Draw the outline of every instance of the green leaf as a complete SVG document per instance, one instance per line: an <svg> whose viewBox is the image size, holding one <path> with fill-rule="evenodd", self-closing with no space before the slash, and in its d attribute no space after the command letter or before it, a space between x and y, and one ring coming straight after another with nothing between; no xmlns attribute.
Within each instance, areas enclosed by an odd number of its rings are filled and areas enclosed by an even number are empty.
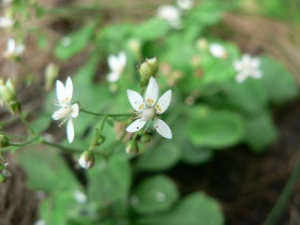
<svg viewBox="0 0 300 225"><path fill-rule="evenodd" d="M83 27L83 28L76 31L67 36L63 37L63 38L58 44L55 49L55 54L59 59L64 60L68 59L75 55L83 50L89 41L94 31L95 25L93 24L91 25L87 25Z"/></svg>
<svg viewBox="0 0 300 225"><path fill-rule="evenodd" d="M246 129L245 133L244 140L251 148L254 152L260 152L264 151L266 147L270 146L275 140L277 136L277 132L276 128L273 123L269 113L265 112L257 115L245 118L245 123Z"/></svg>
<svg viewBox="0 0 300 225"><path fill-rule="evenodd" d="M142 41L149 41L154 40L163 36L170 30L170 25L165 21L161 20L157 18L153 18L145 22L134 27L133 31L132 32L133 37L140 39Z"/></svg>
<svg viewBox="0 0 300 225"><path fill-rule="evenodd" d="M297 97L299 93L297 85L292 75L286 69L283 65L276 61L270 58L266 57L261 57L261 69L263 72L263 78L260 80L264 88L268 95L269 100L275 104L279 104Z"/></svg>
<svg viewBox="0 0 300 225"><path fill-rule="evenodd" d="M237 83L233 81L224 83L220 86L222 98L221 99L223 103L228 108L234 110L238 110L244 113L249 115L258 114L266 108L267 104L267 97L266 92L258 80L250 78L245 81L245 82L241 83Z"/></svg>
<svg viewBox="0 0 300 225"><path fill-rule="evenodd" d="M243 121L240 116L235 113L228 111L214 111L202 106L198 106L190 110L189 113L191 117L187 125L187 136L192 143L197 146L211 148L222 148L230 146L236 144L240 141L243 136L244 132L244 125Z"/></svg>
<svg viewBox="0 0 300 225"><path fill-rule="evenodd" d="M133 192L131 199L132 206L135 211L139 213L152 213L164 211L170 208L178 198L179 196L178 190L172 180L171 180L165 176L161 175L158 175L148 178L141 183Z"/></svg>
<svg viewBox="0 0 300 225"><path fill-rule="evenodd" d="M113 120L109 119L107 119L107 122L109 126L114 127L114 124Z"/></svg>
<svg viewBox="0 0 300 225"><path fill-rule="evenodd" d="M138 168L141 170L156 171L160 171L169 169L177 163L180 159L181 154L181 150L180 147L173 142L169 140L161 140L161 143L147 150L147 152L141 155L138 159Z"/></svg>
<svg viewBox="0 0 300 225"><path fill-rule="evenodd" d="M191 144L190 143L186 143L184 149L183 147L182 156L182 161L192 165L196 165L201 164L207 162L211 160L213 156L213 151L199 147L197 148Z"/></svg>
<svg viewBox="0 0 300 225"><path fill-rule="evenodd" d="M18 154L18 161L23 165L27 172L28 176L28 184L30 188L52 192L55 190L62 189L69 190L67 189L76 190L80 190L81 188L78 182L73 173L66 164L66 163L61 157L56 149L49 147L43 147L41 151L41 146L34 147L30 146L25 149Z"/></svg>
<svg viewBox="0 0 300 225"><path fill-rule="evenodd" d="M168 225L221 225L225 223L219 204L216 201L202 193L194 193L187 196L177 205L170 211L164 214L146 217L139 219L137 225L155 225L159 224Z"/></svg>
<svg viewBox="0 0 300 225"><path fill-rule="evenodd" d="M88 171L89 184L88 189L88 196L92 199L99 202L99 203L104 205L106 204L110 204L113 202L125 197L127 195L128 191L131 181L131 173L129 164L127 159L122 158L113 156L107 161L102 158L96 156L96 161L95 165L92 169Z"/></svg>

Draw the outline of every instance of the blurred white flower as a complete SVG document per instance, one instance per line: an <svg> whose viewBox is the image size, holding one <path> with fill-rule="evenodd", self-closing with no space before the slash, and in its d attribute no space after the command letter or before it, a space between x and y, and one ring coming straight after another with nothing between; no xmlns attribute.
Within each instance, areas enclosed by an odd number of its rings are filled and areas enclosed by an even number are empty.
<svg viewBox="0 0 300 225"><path fill-rule="evenodd" d="M60 41L61 45L65 46L66 47L71 45L72 43L72 39L70 37L66 36L64 36Z"/></svg>
<svg viewBox="0 0 300 225"><path fill-rule="evenodd" d="M4 53L4 57L9 58L9 59L17 57L21 55L25 50L25 46L22 44L16 44L15 40L11 38L10 38L7 43L7 47L5 52Z"/></svg>
<svg viewBox="0 0 300 225"><path fill-rule="evenodd" d="M13 26L14 22L15 22L12 18L8 17L4 16L6 17L0 17L0 29L1 27L4 28L8 28Z"/></svg>
<svg viewBox="0 0 300 225"><path fill-rule="evenodd" d="M168 108L171 101L171 97L172 93L171 90L166 91L158 100L159 87L155 79L151 76L145 95L145 100L143 100L142 96L138 93L132 90L127 90L127 94L130 102L132 106L139 114L135 121L129 125L126 129L127 132L135 132L139 130L144 127L144 125L148 122L147 128L152 120L154 120L154 129L156 129L159 134L168 139L172 139L172 134L171 130L167 124L163 121L156 117L162 114Z"/></svg>
<svg viewBox="0 0 300 225"><path fill-rule="evenodd" d="M127 58L125 52L120 52L117 56L113 55L109 55L108 60L108 64L111 70L112 71L108 74L107 79L110 82L114 82L118 81L120 77L123 72L126 65Z"/></svg>
<svg viewBox="0 0 300 225"><path fill-rule="evenodd" d="M233 64L235 69L237 72L237 74L235 78L236 82L240 83L244 81L247 77L251 77L257 79L261 78L263 74L262 75L262 71L259 69L260 63L260 59L256 57L253 57L253 58L248 54L244 54L241 60L235 60Z"/></svg>
<svg viewBox="0 0 300 225"><path fill-rule="evenodd" d="M189 10L193 7L194 3L193 0L177 0L177 7L178 5L179 9L184 10Z"/></svg>
<svg viewBox="0 0 300 225"><path fill-rule="evenodd" d="M158 17L167 21L173 28L177 29L181 27L181 14L180 10L176 7L172 5L163 5L158 8L157 17Z"/></svg>
<svg viewBox="0 0 300 225"><path fill-rule="evenodd" d="M226 50L223 46L219 44L213 43L214 44L210 44L209 47L209 51L214 57L219 58L225 58L229 55L228 54Z"/></svg>
<svg viewBox="0 0 300 225"><path fill-rule="evenodd" d="M79 105L76 103L72 105L71 106L71 101L73 93L73 86L72 81L70 77L68 77L65 86L64 86L62 82L58 80L56 81L57 95L58 100L57 101L56 105L60 106L61 108L53 113L52 118L55 120L63 119L62 123L58 126L60 126L67 121L68 121L67 126L67 136L70 143L73 141L74 137L74 126L72 121L72 117L75 118L78 116L79 112Z"/></svg>
<svg viewBox="0 0 300 225"><path fill-rule="evenodd" d="M75 200L79 203L84 204L82 203L86 203L87 199L87 196L82 192L77 190L78 191L75 191L73 195Z"/></svg>
<svg viewBox="0 0 300 225"><path fill-rule="evenodd" d="M11 5L10 4L14 1L12 0L2 0L0 3L0 5L5 6Z"/></svg>
<svg viewBox="0 0 300 225"><path fill-rule="evenodd" d="M40 219L38 220L33 224L36 225L46 225L47 224L45 220Z"/></svg>

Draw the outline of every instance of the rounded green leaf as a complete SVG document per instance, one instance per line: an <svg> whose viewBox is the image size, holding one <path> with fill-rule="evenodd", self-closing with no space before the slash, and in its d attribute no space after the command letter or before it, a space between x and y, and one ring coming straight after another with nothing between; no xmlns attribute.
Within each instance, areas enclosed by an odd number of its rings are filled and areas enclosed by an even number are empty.
<svg viewBox="0 0 300 225"><path fill-rule="evenodd" d="M140 219L137 224L140 225L155 225L159 224L168 225L220 225L224 224L224 218L219 205L218 202L202 193L193 193L184 198L179 204L170 211L164 214L146 217Z"/></svg>
<svg viewBox="0 0 300 225"><path fill-rule="evenodd" d="M222 148L230 146L236 144L240 141L243 136L244 132L244 124L242 119L236 114L232 112L228 111L215 111L209 110L205 113L202 107L194 109L192 117L188 123L187 127L187 131L188 137L193 144L197 146L212 148Z"/></svg>
<svg viewBox="0 0 300 225"><path fill-rule="evenodd" d="M181 150L179 146L175 143L169 140L162 140L159 144L154 147L153 147L146 152L146 153L141 155L138 160L138 165L139 169L144 170L153 171L157 171L166 170L170 168L176 164L179 160L181 156Z"/></svg>
<svg viewBox="0 0 300 225"><path fill-rule="evenodd" d="M172 180L162 175L158 175L153 177L148 178L141 183L133 192L131 198L131 204L134 210L139 213L151 213L164 211L170 208L178 198L179 196L178 190Z"/></svg>

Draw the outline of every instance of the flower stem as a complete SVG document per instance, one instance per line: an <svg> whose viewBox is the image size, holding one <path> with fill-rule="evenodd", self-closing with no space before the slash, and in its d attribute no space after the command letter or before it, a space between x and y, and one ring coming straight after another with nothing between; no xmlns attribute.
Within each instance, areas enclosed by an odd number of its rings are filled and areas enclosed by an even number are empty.
<svg viewBox="0 0 300 225"><path fill-rule="evenodd" d="M36 140L39 136L40 135L35 135L34 137L30 139L23 143L12 143L10 142L9 144L10 146L21 147L25 146L31 143Z"/></svg>
<svg viewBox="0 0 300 225"><path fill-rule="evenodd" d="M99 129L96 134L95 138L94 138L90 147L89 150L92 150L97 144L98 140L100 137L106 121L108 117L108 115L104 115L104 117L101 124Z"/></svg>
<svg viewBox="0 0 300 225"><path fill-rule="evenodd" d="M19 118L26 127L30 132L31 134L36 135L36 132L35 131L28 122L22 113L21 113L17 116L19 116Z"/></svg>
<svg viewBox="0 0 300 225"><path fill-rule="evenodd" d="M64 151L69 152L81 152L83 151L79 149L69 148L55 143L49 142L45 140L44 140L41 142L47 145L52 146Z"/></svg>
<svg viewBox="0 0 300 225"><path fill-rule="evenodd" d="M119 114L111 114L97 113L89 111L84 109L80 109L80 112L84 112L85 113L97 116L101 116L112 117L112 118L117 117L127 116L129 117L133 114L129 113Z"/></svg>

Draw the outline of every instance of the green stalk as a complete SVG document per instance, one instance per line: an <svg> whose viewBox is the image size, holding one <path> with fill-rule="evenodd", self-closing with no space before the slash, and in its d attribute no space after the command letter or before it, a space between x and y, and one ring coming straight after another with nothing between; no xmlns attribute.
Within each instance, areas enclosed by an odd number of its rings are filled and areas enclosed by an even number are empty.
<svg viewBox="0 0 300 225"><path fill-rule="evenodd" d="M282 214L286 203L290 196L292 192L294 187L297 182L300 175L300 155L299 155L297 160L296 165L289 178L283 190L274 206L263 224L264 225L274 225L278 224L278 221Z"/></svg>

